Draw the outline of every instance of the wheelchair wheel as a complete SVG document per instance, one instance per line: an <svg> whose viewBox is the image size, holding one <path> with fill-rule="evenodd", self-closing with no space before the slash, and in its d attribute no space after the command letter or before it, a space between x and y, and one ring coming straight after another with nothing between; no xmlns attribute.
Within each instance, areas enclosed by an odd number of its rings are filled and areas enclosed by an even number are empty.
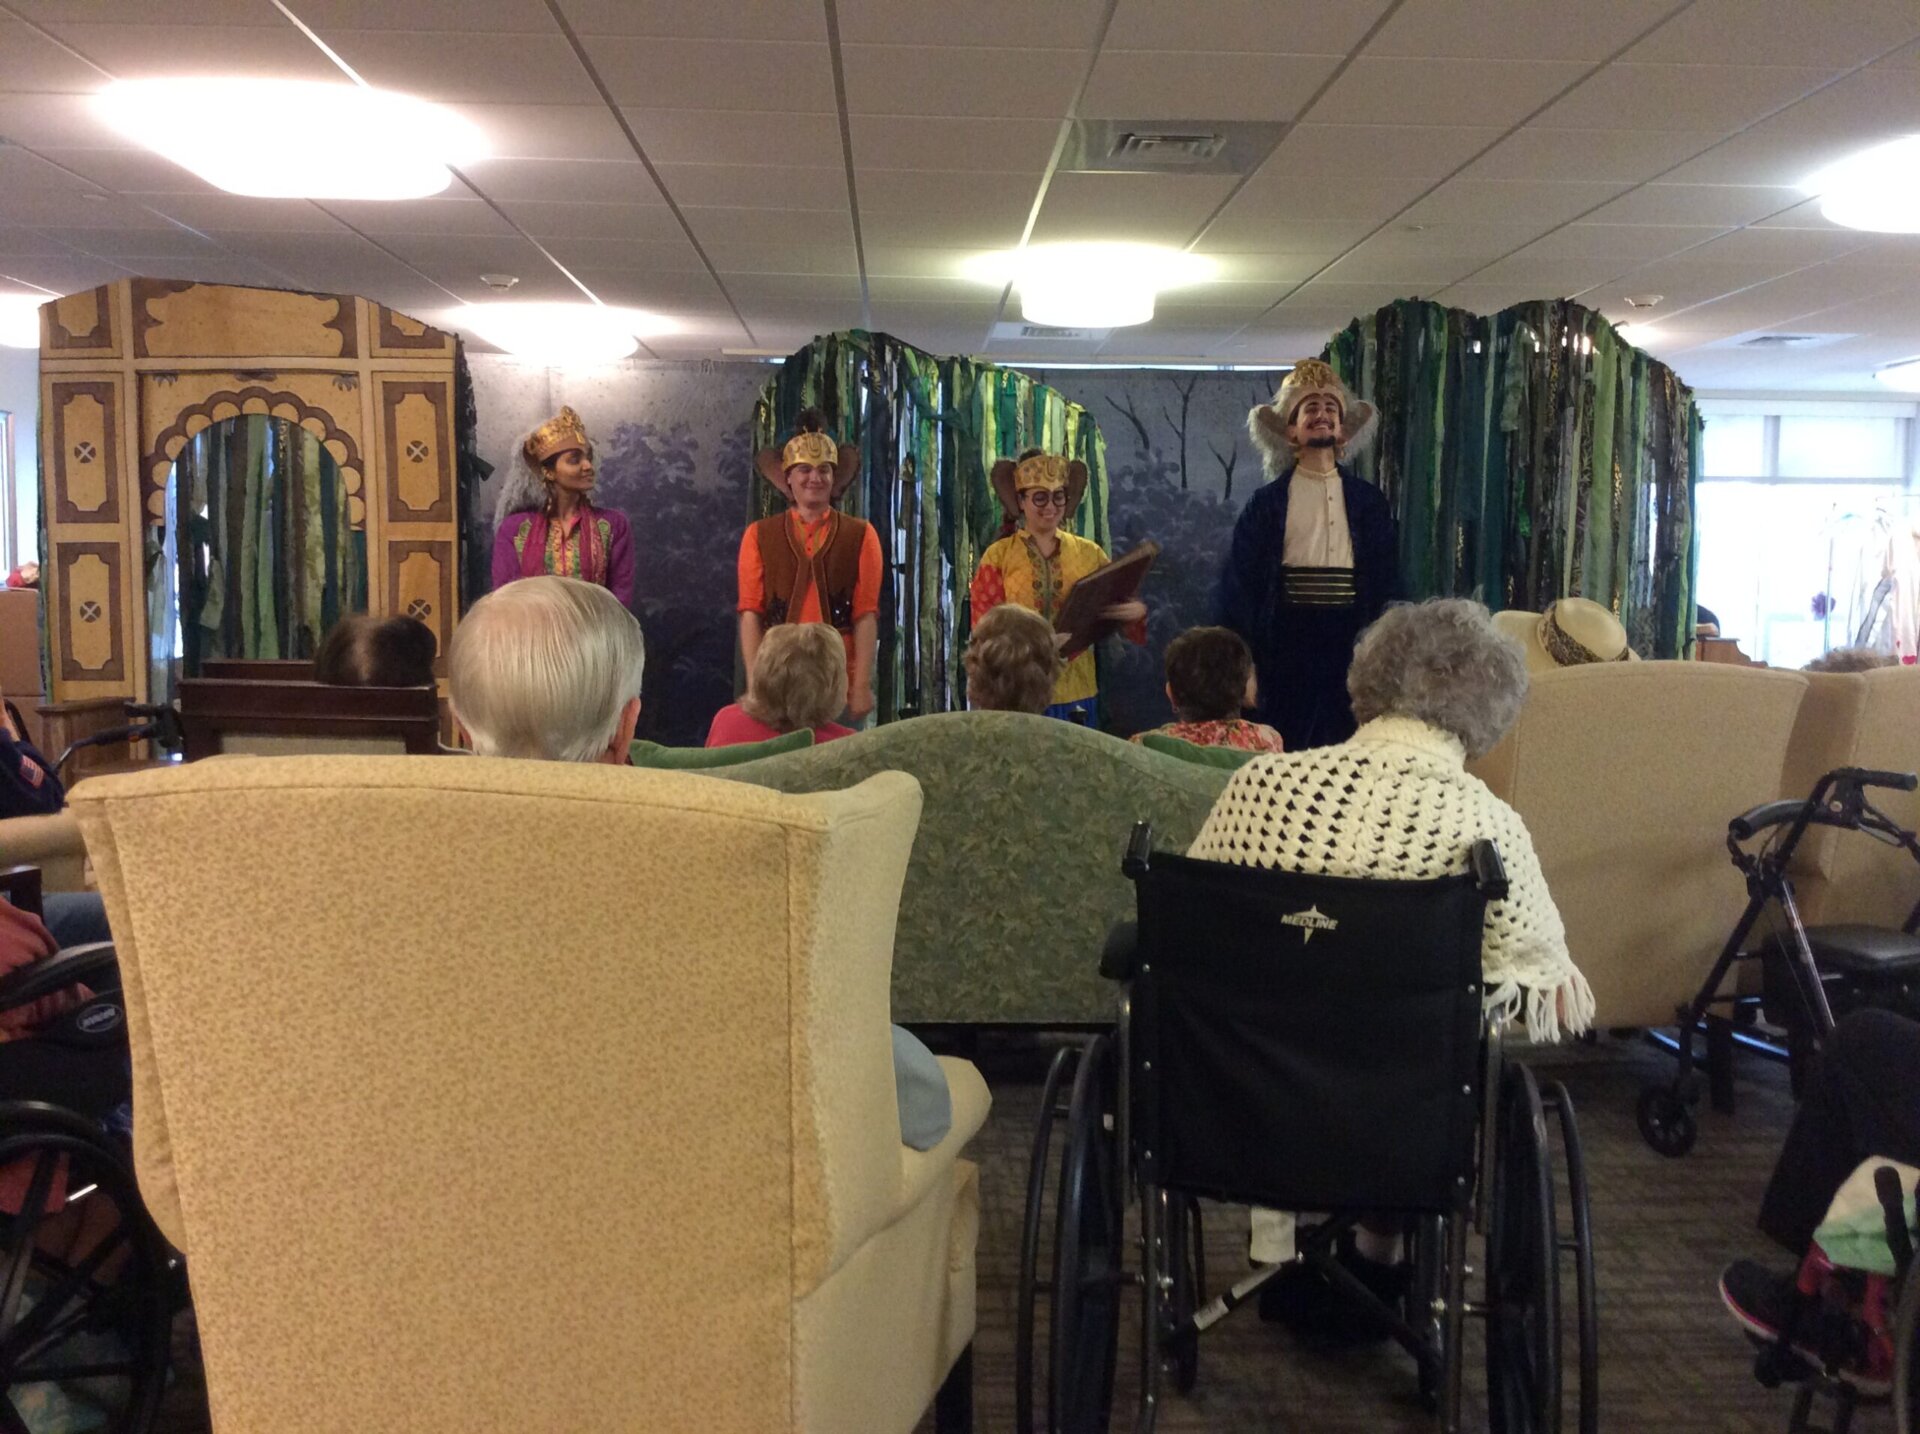
<svg viewBox="0 0 1920 1434"><path fill-rule="evenodd" d="M1636 1106L1636 1119L1641 1136L1654 1151L1669 1158L1682 1158L1692 1150L1697 1138L1697 1121L1688 1103L1667 1085L1653 1085L1643 1089Z"/></svg>
<svg viewBox="0 0 1920 1434"><path fill-rule="evenodd" d="M0 1250L0 1382L6 1390L0 1428L25 1430L81 1412L108 1434L138 1434L150 1427L163 1392L168 1365L176 1276L171 1255L147 1216L130 1169L87 1121L63 1109L9 1104L0 1141L0 1169L11 1188L0 1201L11 1208L2 1218L6 1238Z"/></svg>
<svg viewBox="0 0 1920 1434"><path fill-rule="evenodd" d="M1169 1311L1172 1322L1185 1322L1206 1300L1202 1220L1196 1198L1176 1196L1170 1203L1171 1217L1168 1244L1173 1252L1172 1287ZM1198 1332L1190 1330L1165 1344L1175 1389L1182 1394L1190 1393L1196 1383L1198 1367Z"/></svg>
<svg viewBox="0 0 1920 1434"><path fill-rule="evenodd" d="M1543 1105L1531 1071L1515 1064L1503 1074L1496 1135L1498 1155L1488 1219L1486 1267L1487 1305L1486 1344L1489 1424L1492 1434L1556 1434L1560 1427L1559 1247L1555 1227L1554 1191Z"/></svg>
<svg viewBox="0 0 1920 1434"><path fill-rule="evenodd" d="M1045 1079L1029 1165L1016 1301L1015 1389L1017 1434L1034 1434L1033 1408L1035 1319L1039 1287L1040 1243L1047 1177L1052 1165L1052 1137L1057 1118L1066 1112L1059 1103L1082 1049L1064 1046L1056 1052Z"/></svg>
<svg viewBox="0 0 1920 1434"><path fill-rule="evenodd" d="M1115 1111L1117 1080L1115 1043L1109 1034L1090 1040L1075 1072L1058 1185L1052 1283L1049 1390L1050 1434L1091 1434L1108 1428L1116 1366L1124 1253L1119 1151L1108 1119Z"/></svg>
<svg viewBox="0 0 1920 1434"><path fill-rule="evenodd" d="M1598 1340L1598 1303L1591 1228L1591 1212L1582 1145L1570 1093L1556 1080L1543 1092L1543 1102L1554 1110L1559 1124L1571 1228L1569 1238L1560 1243L1561 1252L1573 1256L1575 1274L1578 1370L1578 1434L1597 1434L1599 1361Z"/></svg>

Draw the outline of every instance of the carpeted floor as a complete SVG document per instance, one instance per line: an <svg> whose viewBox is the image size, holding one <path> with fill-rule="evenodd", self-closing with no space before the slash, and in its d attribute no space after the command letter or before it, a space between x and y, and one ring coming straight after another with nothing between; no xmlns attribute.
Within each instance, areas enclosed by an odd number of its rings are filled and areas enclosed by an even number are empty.
<svg viewBox="0 0 1920 1434"><path fill-rule="evenodd" d="M1739 1114L1731 1119L1703 1109L1700 1143L1687 1160L1664 1160L1644 1147L1634 1127L1633 1102L1643 1082L1670 1069L1670 1059L1637 1042L1611 1042L1532 1056L1532 1065L1565 1080L1577 1104L1590 1169L1601 1298L1602 1428L1612 1434L1776 1434L1786 1428L1789 1394L1762 1389L1750 1376L1751 1350L1721 1311L1714 1280L1725 1261L1744 1254L1786 1263L1754 1228L1754 1212L1791 1110L1782 1068L1750 1059L1742 1063ZM1267 1430L1274 1434L1377 1434L1432 1427L1416 1404L1412 1364L1394 1348L1338 1357L1308 1352L1245 1307L1203 1337L1198 1387L1187 1397L1167 1392L1157 1426L1166 1432ZM1013 1337L1019 1230L1030 1139L1039 1098L1040 1063L1035 1054L990 1047L978 1057L995 1093L995 1109L972 1154L982 1167L983 1214L979 1256L979 1327L976 1344L976 1429L986 1434L1013 1430ZM203 1389L183 1333L182 1367L159 1428L166 1434L190 1434L207 1428ZM1215 1276L1245 1269L1245 1213L1209 1208L1207 1264ZM1115 1429L1132 1427L1136 1324L1131 1298L1125 1308ZM1480 1342L1470 1333L1467 1429L1484 1428ZM1855 1420L1856 1434L1892 1429L1885 1409L1868 1409Z"/></svg>

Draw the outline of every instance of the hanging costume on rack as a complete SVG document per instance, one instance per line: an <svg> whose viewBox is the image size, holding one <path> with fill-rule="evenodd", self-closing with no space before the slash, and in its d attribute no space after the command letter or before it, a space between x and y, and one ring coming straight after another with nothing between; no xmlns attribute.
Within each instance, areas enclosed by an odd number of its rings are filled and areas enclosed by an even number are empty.
<svg viewBox="0 0 1920 1434"><path fill-rule="evenodd" d="M589 501L595 478L593 447L578 413L564 406L558 415L531 431L515 448L497 510L499 522L492 563L492 587L497 588L522 577L547 574L579 578L609 588L624 605L631 607L634 578L634 557L628 520L620 511L596 506Z"/></svg>
<svg viewBox="0 0 1920 1434"><path fill-rule="evenodd" d="M1019 460L1001 459L992 468L992 484L1006 514L1006 533L981 555L970 589L971 621L976 623L991 609L1007 601L1030 609L1053 622L1076 582L1108 564L1108 555L1098 544L1064 530L1060 525L1077 511L1089 480L1086 464L1035 450L1024 453ZM1091 647L1070 658L1057 678L1046 714L1092 727L1099 726L1096 659ZM1145 605L1135 601L1114 606L1106 615L1127 623L1121 633L1136 644L1146 642ZM1011 529L1017 515L1025 520L1024 530Z"/></svg>
<svg viewBox="0 0 1920 1434"><path fill-rule="evenodd" d="M856 723L874 709L873 673L883 561L878 535L866 521L839 512L832 506L853 483L861 457L854 444L839 444L823 430L821 415L810 409L799 416L799 430L779 452L768 448L756 454L756 465L764 478L790 500L790 509L752 523L743 534L737 561L739 631L743 663L749 672L765 629L785 622L830 624L839 631L846 646L849 691L846 712Z"/></svg>
<svg viewBox="0 0 1920 1434"><path fill-rule="evenodd" d="M1337 460L1369 439L1376 415L1371 405L1355 400L1327 363L1305 359L1288 374L1271 404L1252 408L1247 426L1273 480L1252 496L1235 524L1230 551L1214 594L1215 621L1242 635L1254 653L1258 694L1257 719L1279 729L1288 752L1343 741L1356 731L1346 687L1346 673L1357 636L1400 594L1395 526L1384 495Z"/></svg>

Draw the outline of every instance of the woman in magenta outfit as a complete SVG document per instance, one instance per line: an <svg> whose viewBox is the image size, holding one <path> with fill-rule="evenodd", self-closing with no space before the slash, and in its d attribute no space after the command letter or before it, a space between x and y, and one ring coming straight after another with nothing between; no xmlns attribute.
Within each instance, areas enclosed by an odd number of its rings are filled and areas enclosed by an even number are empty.
<svg viewBox="0 0 1920 1434"><path fill-rule="evenodd" d="M595 480L592 446L579 415L565 406L557 416L531 431L517 448L498 507L499 521L492 563L492 586L496 589L519 578L543 574L576 577L609 588L624 606L632 606L634 559L629 525L624 513L593 505L589 499Z"/></svg>

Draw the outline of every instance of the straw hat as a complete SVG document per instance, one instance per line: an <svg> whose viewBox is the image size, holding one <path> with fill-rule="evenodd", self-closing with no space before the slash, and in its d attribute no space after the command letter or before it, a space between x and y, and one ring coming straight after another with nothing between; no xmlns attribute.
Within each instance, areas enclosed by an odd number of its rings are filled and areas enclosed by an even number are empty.
<svg viewBox="0 0 1920 1434"><path fill-rule="evenodd" d="M1640 660L1628 645L1626 629L1618 617L1602 604L1583 598L1563 598L1549 605L1543 614L1510 609L1493 615L1495 628L1521 645L1530 674L1586 664Z"/></svg>

